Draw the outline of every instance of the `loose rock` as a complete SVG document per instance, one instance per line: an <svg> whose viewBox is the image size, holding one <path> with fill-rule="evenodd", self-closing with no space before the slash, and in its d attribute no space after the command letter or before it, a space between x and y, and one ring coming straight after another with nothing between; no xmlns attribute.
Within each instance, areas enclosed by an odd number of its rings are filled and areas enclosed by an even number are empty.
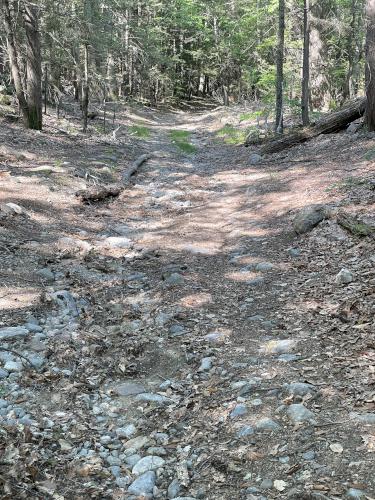
<svg viewBox="0 0 375 500"><path fill-rule="evenodd" d="M302 404L293 404L288 407L287 414L291 421L296 424L304 422L313 420L315 416L315 415Z"/></svg>
<svg viewBox="0 0 375 500"><path fill-rule="evenodd" d="M156 481L156 475L154 471L148 471L140 476L132 483L128 489L128 492L135 495L147 495L152 494Z"/></svg>
<svg viewBox="0 0 375 500"><path fill-rule="evenodd" d="M347 284L351 283L354 279L354 277L353 275L348 269L344 268L336 275L335 282L338 284Z"/></svg>
<svg viewBox="0 0 375 500"><path fill-rule="evenodd" d="M305 208L298 213L295 218L293 224L294 231L298 234L306 233L310 231L322 221L323 221L326 215L326 208L320 205L316 205L309 207Z"/></svg>
<svg viewBox="0 0 375 500"><path fill-rule="evenodd" d="M165 460L163 458L156 456L154 456L150 455L152 456L147 456L143 458L137 463L135 465L132 470L132 473L136 475L140 475L145 473L145 472L154 470L160 468L165 464Z"/></svg>

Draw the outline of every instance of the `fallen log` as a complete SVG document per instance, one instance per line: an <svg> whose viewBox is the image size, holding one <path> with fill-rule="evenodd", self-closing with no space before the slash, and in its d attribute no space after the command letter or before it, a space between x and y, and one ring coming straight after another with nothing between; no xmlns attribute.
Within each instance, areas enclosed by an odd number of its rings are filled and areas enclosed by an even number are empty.
<svg viewBox="0 0 375 500"><path fill-rule="evenodd" d="M268 142L263 145L260 150L260 154L264 154L275 153L292 147L296 145L307 141L319 135L333 133L343 129L351 122L361 117L365 113L366 97L361 97L349 102L339 110L329 114L317 121L315 125L308 127L275 139Z"/></svg>
<svg viewBox="0 0 375 500"><path fill-rule="evenodd" d="M337 221L339 225L348 231L355 236L364 237L368 236L375 237L375 220L369 217L358 215L354 215L347 212L341 210L337 215Z"/></svg>
<svg viewBox="0 0 375 500"><path fill-rule="evenodd" d="M154 156L154 153L149 153L142 155L137 159L134 162L128 170L124 172L123 177L123 183L126 184L130 181L130 178L134 175L141 165L150 159Z"/></svg>
<svg viewBox="0 0 375 500"><path fill-rule="evenodd" d="M122 186L114 185L109 186L104 186L97 188L89 188L91 189L77 191L75 194L83 203L98 202L102 201L108 198L113 198L119 196L122 190Z"/></svg>

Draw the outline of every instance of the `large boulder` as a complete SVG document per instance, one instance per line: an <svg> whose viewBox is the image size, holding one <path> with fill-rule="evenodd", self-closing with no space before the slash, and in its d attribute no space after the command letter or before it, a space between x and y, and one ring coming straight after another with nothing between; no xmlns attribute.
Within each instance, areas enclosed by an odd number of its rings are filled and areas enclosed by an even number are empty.
<svg viewBox="0 0 375 500"><path fill-rule="evenodd" d="M307 207L301 210L296 216L294 220L293 225L294 231L298 234L302 234L306 233L310 231L321 222L326 218L327 214L326 207L319 205L312 205L314 206Z"/></svg>

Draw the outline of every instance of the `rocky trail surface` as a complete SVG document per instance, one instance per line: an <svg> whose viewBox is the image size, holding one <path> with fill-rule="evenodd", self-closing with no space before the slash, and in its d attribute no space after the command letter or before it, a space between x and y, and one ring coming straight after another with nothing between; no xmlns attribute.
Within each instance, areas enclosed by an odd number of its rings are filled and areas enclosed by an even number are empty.
<svg viewBox="0 0 375 500"><path fill-rule="evenodd" d="M241 147L228 146L214 134L230 117L222 110L188 113L164 113L137 109L123 116L123 131L116 138L68 132L52 121L42 135L23 131L16 125L3 124L1 154L0 269L0 497L6 499L220 499L362 499L375 497L375 309L374 240L372 234L352 234L336 222L340 209L366 217L372 227L375 197L372 152L373 137L358 133L319 137L286 153L262 158ZM154 156L140 167L120 196L103 202L84 204L74 195L79 189L118 181L136 158L151 151ZM148 128L147 138L130 135L134 123ZM178 136L191 142L192 148L179 147Z"/></svg>

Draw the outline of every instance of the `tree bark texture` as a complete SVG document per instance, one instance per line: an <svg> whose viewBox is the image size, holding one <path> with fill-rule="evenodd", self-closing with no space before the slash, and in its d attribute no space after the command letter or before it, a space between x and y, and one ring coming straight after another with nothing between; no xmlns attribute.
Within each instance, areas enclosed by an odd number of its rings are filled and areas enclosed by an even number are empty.
<svg viewBox="0 0 375 500"><path fill-rule="evenodd" d="M344 128L353 121L359 118L364 114L366 105L366 98L359 98L349 102L337 112L331 113L322 118L313 126L305 128L296 132L293 132L281 138L278 138L265 143L261 149L261 154L275 153L292 147L296 145L307 141L319 135L336 132Z"/></svg>
<svg viewBox="0 0 375 500"><path fill-rule="evenodd" d="M365 122L369 131L375 131L375 0L367 0L366 9L367 26L366 37L366 89L367 103L365 117Z"/></svg>
<svg viewBox="0 0 375 500"><path fill-rule="evenodd" d="M304 34L303 57L302 84L301 112L302 116L302 122L305 127L309 124L309 84L310 62L310 36L309 13L309 0L304 0Z"/></svg>
<svg viewBox="0 0 375 500"><path fill-rule="evenodd" d="M42 71L41 60L40 37L38 23L38 9L33 3L25 3L24 15L24 19L26 38L26 50L27 76L26 91L28 111L28 125L30 129L42 130Z"/></svg>
<svg viewBox="0 0 375 500"><path fill-rule="evenodd" d="M279 15L278 38L277 52L276 65L276 107L275 112L276 116L275 125L275 132L282 134L283 132L283 94L284 78L283 74L284 58L284 49L285 27L285 0L279 0Z"/></svg>

